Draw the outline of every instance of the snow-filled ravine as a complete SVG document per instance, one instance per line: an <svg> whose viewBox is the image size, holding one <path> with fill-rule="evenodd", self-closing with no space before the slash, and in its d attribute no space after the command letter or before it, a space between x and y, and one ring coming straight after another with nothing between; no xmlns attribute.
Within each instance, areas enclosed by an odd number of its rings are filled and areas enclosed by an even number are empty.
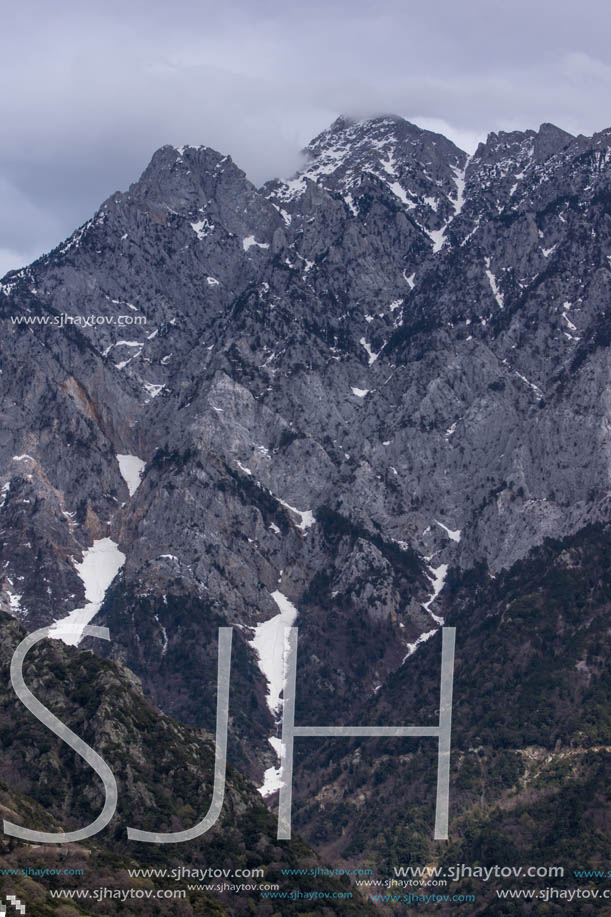
<svg viewBox="0 0 611 917"><path fill-rule="evenodd" d="M127 485L130 497L134 494L140 483L140 480L146 464L146 462L134 455L126 454L117 454L116 458L119 464L121 474Z"/></svg>
<svg viewBox="0 0 611 917"><path fill-rule="evenodd" d="M85 551L81 563L75 563L75 568L85 588L86 605L72 611L65 617L55 622L49 636L71 645L78 645L81 641L83 628L90 622L100 609L108 589L127 558L111 538L96 539L92 546ZM127 454L116 454L121 474L125 481L131 498L138 488L146 462L135 455Z"/></svg>
<svg viewBox="0 0 611 917"><path fill-rule="evenodd" d="M267 705L278 721L281 707L281 696L285 683L285 655L286 649L285 628L293 626L299 611L281 591L277 590L271 594L279 609L279 614L257 626L251 644L258 655L260 669L268 681ZM262 796L267 797L281 787L281 767L271 767L265 771L263 785L257 789ZM279 758L281 757L282 745L280 738L273 737L269 741Z"/></svg>
<svg viewBox="0 0 611 917"><path fill-rule="evenodd" d="M114 541L108 537L95 540L92 546L86 550L81 563L75 563L75 567L85 589L86 604L82 607L73 610L65 617L55 622L49 636L55 639L60 639L70 645L78 645L82 637L82 630L98 612L103 602L107 590L126 559Z"/></svg>
<svg viewBox="0 0 611 917"><path fill-rule="evenodd" d="M403 664L416 651L419 646L430 639L444 623L444 619L432 612L430 606L437 598L441 592L444 586L448 569L448 564L442 564L435 568L429 567L428 575L432 581L433 592L427 601L422 606L429 614L434 621L438 626L422 634L413 644L407 644L408 651L403 660Z"/></svg>

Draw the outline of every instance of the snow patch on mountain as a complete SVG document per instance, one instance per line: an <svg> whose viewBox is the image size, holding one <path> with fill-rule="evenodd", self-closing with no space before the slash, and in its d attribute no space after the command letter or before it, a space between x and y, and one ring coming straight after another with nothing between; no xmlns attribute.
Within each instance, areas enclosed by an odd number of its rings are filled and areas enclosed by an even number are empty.
<svg viewBox="0 0 611 917"><path fill-rule="evenodd" d="M130 497L134 494L140 483L146 462L134 455L126 454L117 454L116 458L118 462L121 474L127 485Z"/></svg>
<svg viewBox="0 0 611 917"><path fill-rule="evenodd" d="M494 296L500 309L504 309L504 296L499 290L496 278L490 269L490 258L486 256L485 260L486 268L485 272Z"/></svg>
<svg viewBox="0 0 611 917"><path fill-rule="evenodd" d="M76 609L52 625L49 636L54 639L61 639L65 644L77 646L81 641L83 628L90 622L100 609L107 591L115 577L125 562L126 557L119 549L117 543L108 537L95 540L92 546L84 552L82 563L75 563L74 566L85 589L86 605Z"/></svg>
<svg viewBox="0 0 611 917"><path fill-rule="evenodd" d="M381 352L381 350L376 353L373 352L370 345L363 336L359 342L366 351L368 355L368 362L370 366L376 361ZM390 307L392 312L394 303ZM400 305L401 300L396 302Z"/></svg>
<svg viewBox="0 0 611 917"><path fill-rule="evenodd" d="M143 385L148 395L147 402L153 399L158 396L165 387L165 384L159 384L147 382L144 382Z"/></svg>
<svg viewBox="0 0 611 917"><path fill-rule="evenodd" d="M269 243L265 243L257 242L254 235L250 235L242 240L242 244L244 251L247 251L254 246L264 249L269 249Z"/></svg>
<svg viewBox="0 0 611 917"><path fill-rule="evenodd" d="M312 511L310 510L301 511L292 506L285 501L277 497L276 498L279 503L286 508L300 517L300 522L295 526L299 529L304 532L314 524L316 520Z"/></svg>
<svg viewBox="0 0 611 917"><path fill-rule="evenodd" d="M443 589L449 567L448 564L442 564L435 568L429 568L429 576L432 580L433 591L429 599L422 606L440 626L444 623L443 618L434 614L430 609L431 604L435 601Z"/></svg>
<svg viewBox="0 0 611 917"><path fill-rule="evenodd" d="M277 615L257 625L251 643L258 656L260 669L268 683L267 704L272 714L277 715L281 704L281 696L285 682L285 657L287 645L285 637L285 629L293 626L298 614L298 610L286 596L277 590L270 594L280 611Z"/></svg>
<svg viewBox="0 0 611 917"><path fill-rule="evenodd" d="M214 230L215 226L208 219L204 218L202 220L191 223L191 227L196 234L199 240L203 240L208 234Z"/></svg>
<svg viewBox="0 0 611 917"><path fill-rule="evenodd" d="M432 580L433 591L430 598L421 606L427 611L434 621L440 627L444 625L444 618L435 614L430 610L430 606L436 599L444 587L446 577L449 568L447 564L442 564L435 568L429 568L429 576ZM420 635L415 642L407 645L408 652L403 659L403 664L415 652L419 646L426 642L437 633L437 627Z"/></svg>
<svg viewBox="0 0 611 917"><path fill-rule="evenodd" d="M273 766L265 770L264 775L264 782L258 790L262 797L266 798L281 788L283 784L282 777L282 765L277 767ZM277 737L269 737L269 741L279 760L282 757L283 745L282 741Z"/></svg>
<svg viewBox="0 0 611 917"><path fill-rule="evenodd" d="M426 642L437 633L437 629L433 629L420 635L416 641L411 644L407 644L408 651L402 660L402 664L416 651L419 646Z"/></svg>
<svg viewBox="0 0 611 917"><path fill-rule="evenodd" d="M286 653L288 646L285 629L293 626L299 611L284 594L277 590L270 594L279 609L279 614L257 626L251 644L258 656L260 670L266 678L268 683L267 705L276 718L279 718L281 703L281 695L284 689L286 680ZM272 767L265 771L263 785L257 789L263 797L271 795L282 786L281 767ZM279 738L271 737L269 741L278 757L282 757L283 746Z"/></svg>
<svg viewBox="0 0 611 917"><path fill-rule="evenodd" d="M406 192L399 182L397 181L388 184L390 191L409 209L415 209L415 203L408 197Z"/></svg>
<svg viewBox="0 0 611 917"><path fill-rule="evenodd" d="M434 520L436 524L444 530L447 534L450 539L456 542L460 542L461 536L461 530L452 530L437 520Z"/></svg>

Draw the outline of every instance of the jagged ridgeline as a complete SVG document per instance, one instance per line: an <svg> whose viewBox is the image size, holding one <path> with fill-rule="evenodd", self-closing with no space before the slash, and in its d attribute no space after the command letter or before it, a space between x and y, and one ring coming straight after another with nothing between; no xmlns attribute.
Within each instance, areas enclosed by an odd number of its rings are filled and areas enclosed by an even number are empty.
<svg viewBox="0 0 611 917"><path fill-rule="evenodd" d="M599 714L588 714L581 691L603 692L603 674L586 654L568 665L577 640L592 623L585 608L569 626L554 605L525 598L522 564L536 563L545 540L604 538L609 517L610 131L576 137L546 123L537 131L494 133L470 157L443 137L391 115L362 121L340 118L305 149L302 170L257 190L230 158L206 147L161 148L129 191L112 195L70 239L26 269L6 275L0 287L3 414L0 440L3 608L30 629L70 616L72 624L94 619L112 630L109 653L141 677L145 694L167 714L194 727L215 728L217 627L234 626L229 758L272 799L277 767L275 721L281 711L280 627L294 622L299 628L296 722L322 725L367 723L392 711L398 722L421 722L407 685L439 676L439 632L444 617L457 627L457 658L487 664L493 625L486 621L495 589L506 588L506 603L523 602L512 628L500 630L502 678L481 668L475 709L457 670L453 780L464 757L471 767L470 790L481 801L467 833L464 802L451 812L451 840L493 830L489 806L499 806L501 825L505 793L521 793L527 748L536 761L570 738L585 768L590 746L604 747ZM403 809L388 808L351 781L342 784L341 810L329 802L324 776L344 768L347 740L298 740L295 783L300 831L332 856L386 865L393 856L423 857L432 838L428 795L407 850ZM530 697L518 707L515 701L532 632L556 626L553 658L537 645L532 693L547 700L542 720ZM546 797L550 812L574 783L574 755L563 758L558 793ZM434 742L402 740L397 754L434 754ZM580 559L570 588L586 588L588 569ZM576 728L569 738L557 731L569 705ZM553 660L560 654L568 681L559 692ZM517 831L518 849L535 843L534 835ZM399 779L395 760L387 758L388 779ZM536 842L545 851L554 849L550 833ZM324 813L337 812L337 834ZM480 708L489 690L496 707Z"/></svg>

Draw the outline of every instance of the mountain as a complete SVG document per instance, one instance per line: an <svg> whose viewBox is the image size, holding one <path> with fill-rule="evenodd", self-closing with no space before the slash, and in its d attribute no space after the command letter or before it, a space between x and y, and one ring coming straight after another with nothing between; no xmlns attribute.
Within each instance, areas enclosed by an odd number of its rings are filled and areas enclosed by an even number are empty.
<svg viewBox="0 0 611 917"><path fill-rule="evenodd" d="M507 888L507 879L494 874L494 866L512 869L558 865L564 872L545 879L524 876L511 884L513 888L539 889L543 887L574 888L587 880L574 878L578 870L590 870L589 888L601 890L611 827L609 768L611 757L611 714L609 672L611 591L609 526L592 525L563 540L547 539L526 558L492 579L484 565L449 576L446 588L451 609L446 623L456 627L449 841L433 841L437 754L436 743L428 739L336 740L332 755L329 743L302 751L296 786L295 826L334 862L375 862L379 875L393 876L393 866L429 866L447 879L443 894L475 894L479 913L499 914L498 890ZM439 701L440 639L432 639L369 700L362 723L437 725ZM459 864L491 870L488 880L452 881L452 870ZM566 900L551 901L532 913L566 913ZM473 903L463 902L440 912L473 914ZM372 893L402 894L411 888L373 888Z"/></svg>
<svg viewBox="0 0 611 917"><path fill-rule="evenodd" d="M0 890L26 901L28 915L75 914L70 898L47 898L46 883L53 890L90 890L83 914L154 914L204 915L271 914L262 889L273 883L283 892L302 891L305 902L274 901L274 913L294 915L314 894L329 895L328 913L352 915L375 913L365 902L332 900L334 893L344 893L346 885L323 875L324 864L299 838L281 847L276 839L276 823L253 786L232 767L228 768L223 812L216 826L187 844L152 845L127 840L126 827L135 825L148 831L181 831L192 827L208 812L214 775L214 746L212 736L177 724L156 710L143 696L133 673L93 655L53 641L32 650L24 668L24 678L37 698L102 755L115 776L118 788L117 811L106 829L86 840L63 845L30 844L3 834ZM0 615L2 687L0 694L0 735L2 743L0 798L4 818L29 828L53 833L78 829L94 821L105 803L101 783L90 768L44 726L27 713L9 686L8 668L13 652L25 633L18 623L4 614ZM91 893L104 887L126 892L135 887L143 894L121 901L109 896L95 900ZM238 870L260 870L256 881L231 878L217 893L219 869L230 877ZM141 898L168 889L182 890L185 897L156 902ZM194 879L195 870L206 866L209 878ZM239 896L229 890L238 883L248 889ZM303 874L284 876L282 869L302 870ZM80 877L62 874L65 864ZM308 870L320 869L320 876L308 877ZM143 870L134 878L130 870Z"/></svg>
<svg viewBox="0 0 611 917"><path fill-rule="evenodd" d="M390 114L363 121L340 117L307 146L299 174L255 188L231 158L204 147L161 148L129 191L113 194L63 245L1 281L2 429L0 441L3 606L30 630L84 608L112 630L111 656L141 677L144 693L169 716L214 731L217 627L234 626L230 760L258 784L277 761L273 748L279 689L275 623L294 619L299 627L297 721L325 725L367 722L399 678L414 679L439 646L439 622L447 617L476 657L486 651L487 631L471 623L486 614L487 589L508 581L508 601L519 599L524 583L511 579L547 545L607 528L610 511L609 311L611 130L576 138L548 123L535 130L492 133L470 158L447 139ZM320 752L298 751L297 783L317 788L329 762L343 762L344 749L334 738ZM523 637L512 629L504 652L513 662L493 691L499 711L511 708L510 687ZM319 826L319 814L300 808L300 830L329 853L356 855L357 846L335 848ZM558 741L551 730L539 744L528 730L513 738L512 750ZM388 857L393 841L383 846L372 835L357 855ZM107 548L106 578L96 584L90 572ZM565 651L575 635L557 622ZM394 713L407 717L410 707L396 696ZM550 677L539 647L541 686ZM561 719L561 705L552 705L551 722ZM507 779L518 780L518 769L507 766ZM603 675L592 668L592 691Z"/></svg>

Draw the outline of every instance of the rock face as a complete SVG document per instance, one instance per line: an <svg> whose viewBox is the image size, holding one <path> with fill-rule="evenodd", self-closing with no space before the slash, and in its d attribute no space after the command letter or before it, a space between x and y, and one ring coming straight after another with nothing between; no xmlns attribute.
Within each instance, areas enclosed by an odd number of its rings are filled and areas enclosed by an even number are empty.
<svg viewBox="0 0 611 917"><path fill-rule="evenodd" d="M298 608L300 705L304 714L345 723L401 663L418 637L437 628L445 593L428 608L448 566L468 570L483 561L495 575L525 556L547 536L561 537L609 517L610 385L611 131L575 138L549 124L536 131L491 134L471 158L445 138L390 115L360 122L340 118L306 147L304 168L294 178L255 188L231 159L204 147L162 148L130 191L115 194L67 242L22 271L7 274L0 287L2 375L0 458L2 497L2 602L30 628L51 621L84 604L84 590L74 566L93 539L113 538L127 558L96 619L112 627L113 654L140 674L145 688L165 711L196 725L214 726L217 627L235 624L235 679L232 685L233 759L257 778L274 761L266 742L274 726L252 646L253 627L278 612L271 594L278 590ZM135 455L146 462L140 485L130 497L116 455Z"/></svg>

